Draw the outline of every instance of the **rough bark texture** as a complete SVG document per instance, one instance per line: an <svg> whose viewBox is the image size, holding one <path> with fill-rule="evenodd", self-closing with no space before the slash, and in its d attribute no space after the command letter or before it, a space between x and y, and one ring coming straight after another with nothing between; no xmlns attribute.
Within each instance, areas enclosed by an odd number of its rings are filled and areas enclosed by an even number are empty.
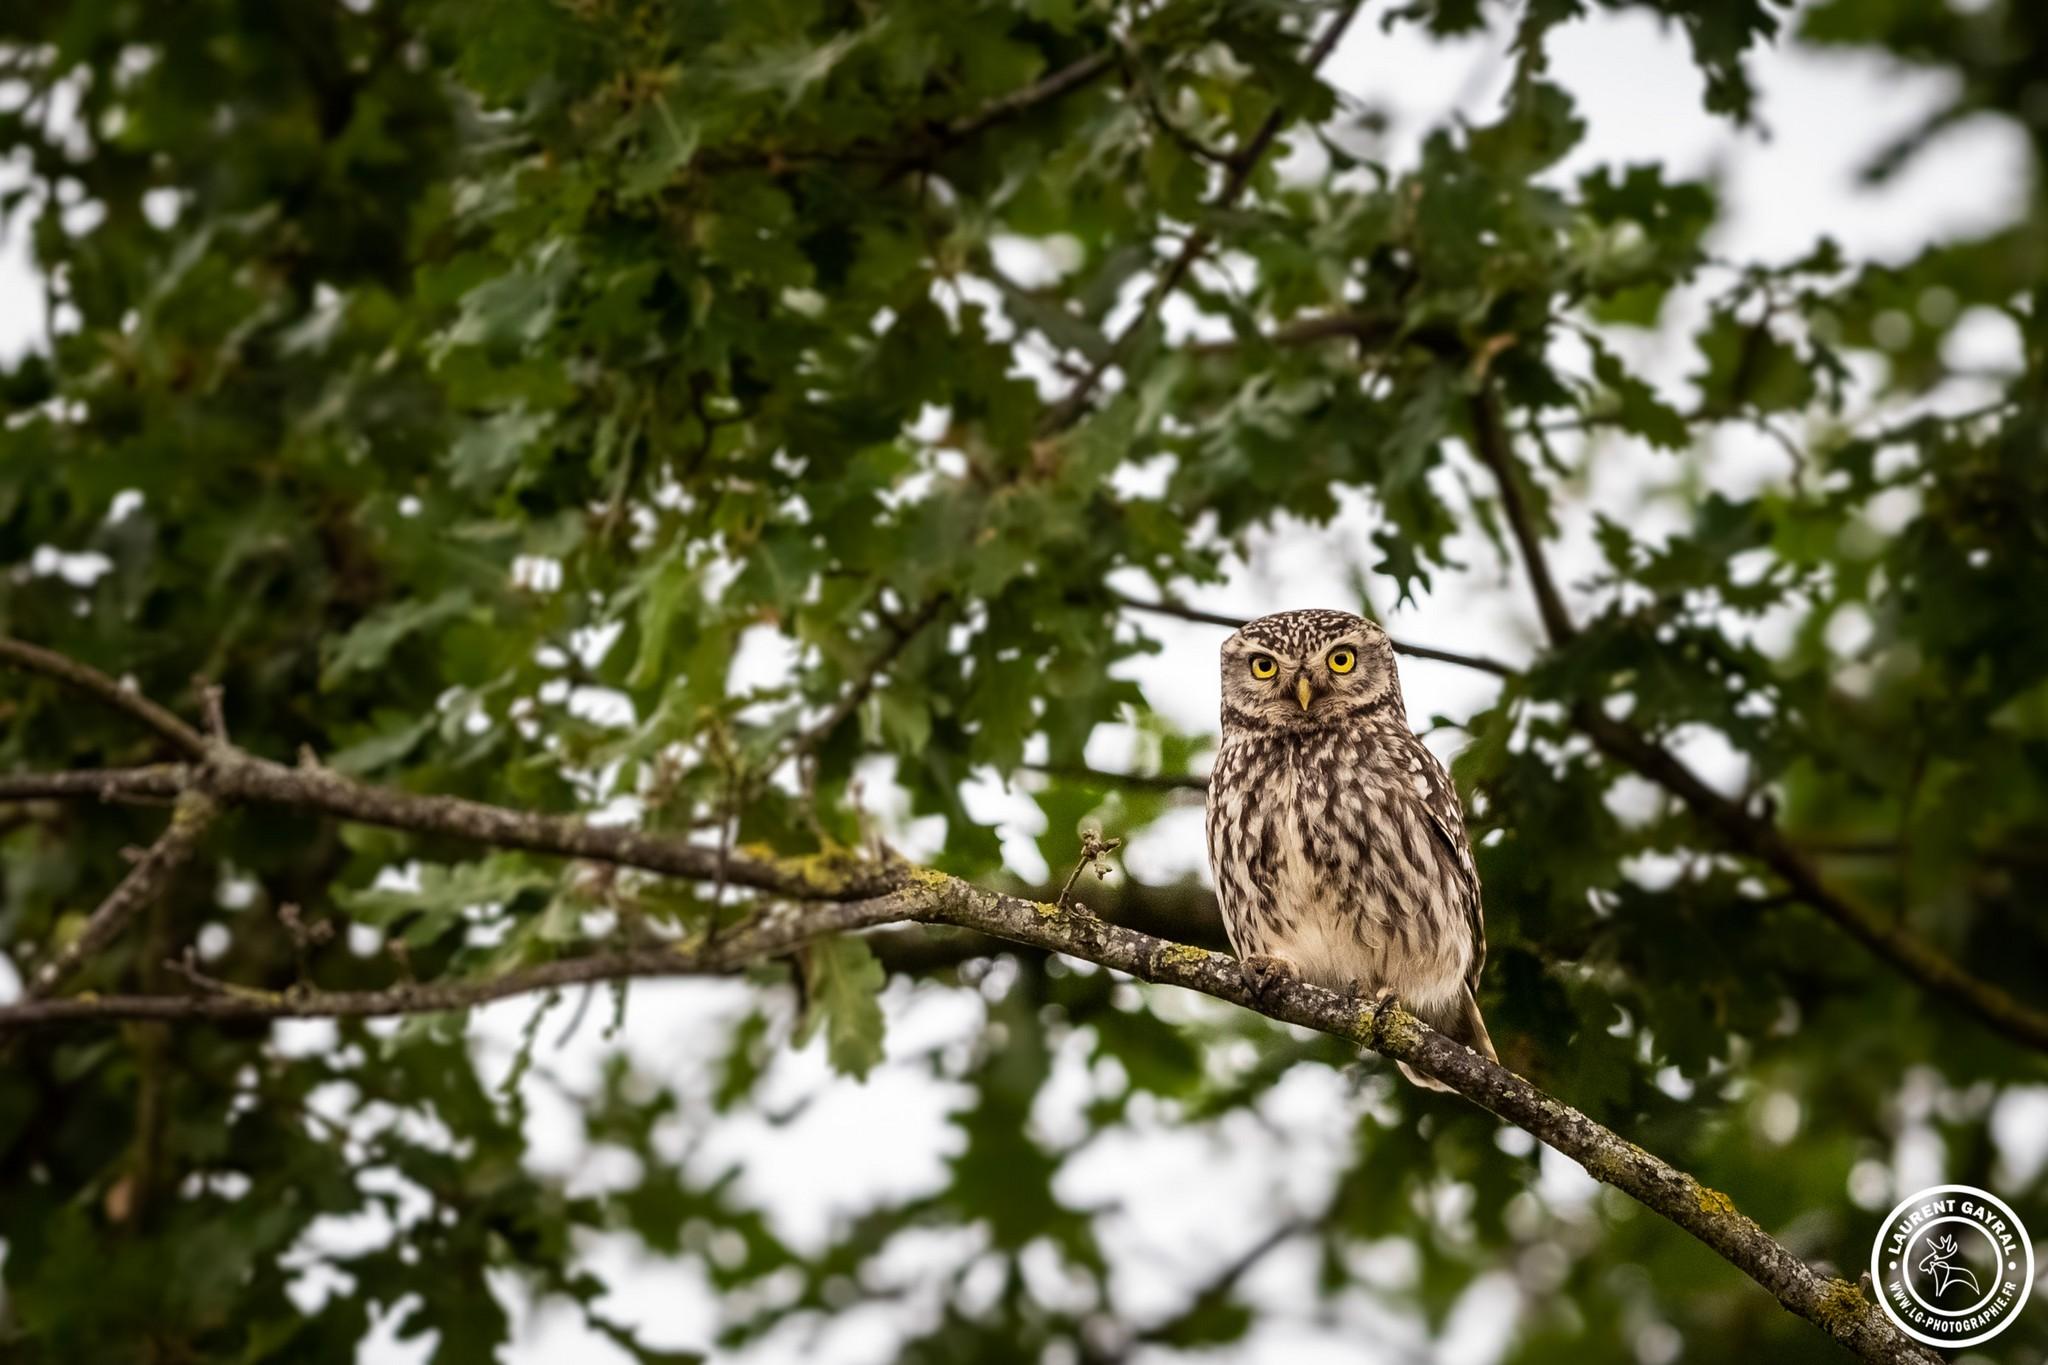
<svg viewBox="0 0 2048 1365"><path fill-rule="evenodd" d="M1800 1315L1868 1361L1937 1364L1939 1358L1906 1338L1853 1284L1819 1275L1738 1210L1730 1199L1402 1011L1287 980L1251 986L1234 957L1113 923L1077 902L1052 903L985 889L927 868L848 855L795 857L721 848L576 819L358 783L314 764L287 768L232 747L221 729L186 746L182 723L81 663L6 641L0 660L56 677L130 714L200 757L199 763L0 778L0 799L176 800L172 825L92 917L85 934L44 968L25 999L0 1007L0 1036L22 1029L113 1020L260 1020L290 1017L360 1017L440 1012L566 985L623 978L724 973L784 954L826 935L911 923L944 927L977 946L991 940L1072 956L1148 981L1194 990L1289 1023L1343 1037L1428 1074L1465 1098L1534 1135L1694 1236ZM719 934L621 952L586 954L488 977L401 983L375 991L263 990L206 977L189 962L170 965L196 989L191 993L36 998L109 943L190 854L219 806L259 804L491 845L593 860L766 893L766 909Z"/></svg>

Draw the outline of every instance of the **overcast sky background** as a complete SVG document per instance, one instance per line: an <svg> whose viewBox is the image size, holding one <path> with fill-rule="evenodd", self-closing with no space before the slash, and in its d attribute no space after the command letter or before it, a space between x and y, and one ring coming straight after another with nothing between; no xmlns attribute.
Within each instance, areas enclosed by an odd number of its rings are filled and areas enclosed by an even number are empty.
<svg viewBox="0 0 2048 1365"><path fill-rule="evenodd" d="M1852 258L1903 259L1928 242L2009 220L2027 190L2027 150L2017 130L1988 119L1957 126L1878 192L1857 183L1866 159L1940 103L1944 79L1871 58L1780 48L1754 56L1762 130L1737 131L1701 111L1701 82L1680 35L1633 11L1580 21L1553 40L1553 76L1576 97L1589 134L1558 175L1645 160L1720 182L1725 211L1710 248L1730 259L1790 260L1831 234ZM1210 1135L1155 1125L1102 1138L1069 1165L1061 1194L1072 1203L1113 1207L1100 1224L1125 1318L1140 1323L1180 1308L1185 1293L1292 1213L1317 1207L1346 1157L1347 1134L1365 1095L1336 1073L1297 1068L1261 1108L1270 1129L1241 1114ZM810 1247L864 1207L936 1188L958 1140L945 1117L965 1096L931 1081L920 1057L969 1045L983 1017L972 991L915 988L898 979L888 987L890 1061L861 1086L830 1077L818 1047L779 1057L764 1088L770 1111L810 1097L803 1117L780 1127L747 1116L710 1125L695 1158L701 1171L743 1163L745 1189L765 1201L782 1235ZM586 1190L634 1178L626 1158L581 1148L576 1096L594 1091L601 1058L615 1045L687 1096L708 1093L707 1065L757 994L737 983L635 983L626 1028L613 1044L587 1026L566 1049L542 1050L527 1084L534 1161ZM1442 1342L1355 1289L1329 1313L1313 1302L1314 1252L1297 1242L1272 1253L1245 1283L1252 1297L1284 1309L1236 1351L1207 1359L1272 1360L1341 1347L1347 1360L1481 1365L1500 1356L1521 1290L1505 1275L1475 1282ZM1410 29L1384 34L1371 6L1325 67L1337 88L1391 118L1379 155L1398 168L1415 164L1424 134L1448 118L1492 119L1510 71L1503 34L1437 45ZM1371 562L1369 502L1355 495L1330 528L1275 527L1225 584L1185 593L1196 605L1247 616L1309 605L1353 606L1350 572ZM1523 583L1476 537L1457 547L1470 572L1441 578L1422 602L1396 609L1384 583L1377 601L1396 637L1518 661L1538 639ZM618 1288L603 1309L657 1345L705 1347L717 1314L713 1295L688 1265L647 1263L624 1237L590 1242L591 1265ZM1160 712L1189 731L1215 731L1217 629L1146 617L1165 650L1127 666ZM780 1333L737 1361L887 1362L902 1334L937 1312L932 1294L914 1292L900 1302L848 1312L816 1339ZM1671 456L1611 458L1566 519L1567 529L1588 525L1592 508L1624 509L1635 526L1675 524L1680 508L1648 496L1648 485L1677 472ZM510 1276L497 1285L521 1319L515 1362L625 1362L569 1309L531 1306ZM1896 1197L1945 1178L1940 1141L1924 1128L1902 1142L1891 1171L1845 1172L1844 1194L1875 1224ZM0 245L0 357L42 343L43 300L19 223ZM1495 680L1448 664L1403 660L1404 689L1418 730L1434 716L1462 719L1490 701ZM1154 881L1204 870L1198 809L1173 813L1127 852L1131 872ZM1075 1039L1033 1117L1046 1137L1072 1140L1095 1077ZM2048 1131L2048 1090L2005 1100L1995 1125L2014 1175L2039 1168ZM1000 815L1016 871L1042 878L1036 806L988 781L975 792L975 810ZM1682 325L1699 315L1681 305L1664 331L1632 340L1628 354L1682 399L1693 357ZM908 1281L981 1252L977 1233L957 1230L905 1236L886 1265ZM1782 452L1733 437L1715 452L1710 483L1743 488L1786 475ZM504 1067L533 1005L512 1001L477 1012L472 1034L495 1075ZM1976 364L1996 365L2013 354L2013 335L1987 316L1958 336ZM336 1249L387 1235L380 1220L329 1220L308 1241ZM362 1358L371 1365L425 1360L429 1343L395 1341L387 1325ZM1585 1200L1592 1186L1569 1162L1548 1159L1545 1187L1561 1201ZM734 687L767 680L780 665L780 651L763 646L735 660ZM280 1047L312 1051L333 1045L331 1024L279 1024ZM1569 536L1556 565L1568 584L1598 562L1589 539ZM1740 778L1726 750L1696 743L1687 756L1726 786ZM1103 733L1090 757L1109 767L1129 759L1129 737ZM1636 1345L1646 1365L1671 1357L1676 1345L1650 1328ZM1049 1257L1031 1272L1034 1290L1057 1300L1062 1285ZM1367 1266L1374 1280L1399 1283L1403 1258L1392 1252ZM347 1285L311 1272L301 1285L308 1302ZM1447 759L1464 739L1448 726L1429 738ZM896 828L895 835L914 854L936 831ZM1165 993L1163 1011L1198 1011L1210 1003ZM1941 401L1963 407L1979 397L1960 387ZM873 804L886 816L890 792L878 781ZM1510 1132L1502 1145L1526 1152L1529 1140Z"/></svg>

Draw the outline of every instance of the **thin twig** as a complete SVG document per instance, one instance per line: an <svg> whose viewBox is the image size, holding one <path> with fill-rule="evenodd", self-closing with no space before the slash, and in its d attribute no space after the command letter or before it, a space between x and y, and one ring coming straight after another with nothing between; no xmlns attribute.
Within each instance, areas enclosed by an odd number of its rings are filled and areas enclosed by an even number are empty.
<svg viewBox="0 0 2048 1365"><path fill-rule="evenodd" d="M1069 894L1082 871L1092 865L1098 877L1106 877L1112 869L1104 859L1122 845L1120 837L1104 840L1098 829L1083 830L1079 857L1054 902L1055 910L1064 909Z"/></svg>
<svg viewBox="0 0 2048 1365"><path fill-rule="evenodd" d="M207 737L219 744L225 745L230 742L224 714L224 689L218 684L201 677L195 677L193 682L201 703Z"/></svg>
<svg viewBox="0 0 2048 1365"><path fill-rule="evenodd" d="M872 694L882 677L923 630L932 623L952 600L952 592L940 592L930 598L906 621L883 620L890 635L882 647L816 723L800 733L792 746L792 755L801 759L809 755Z"/></svg>
<svg viewBox="0 0 2048 1365"><path fill-rule="evenodd" d="M1555 646L1573 639L1575 628L1552 574L1531 511L1525 499L1499 402L1489 385L1470 397L1468 410L1473 430L1475 452L1493 475L1509 525L1520 550L1545 631Z"/></svg>
<svg viewBox="0 0 2048 1365"><path fill-rule="evenodd" d="M1119 604L1135 610L1233 630L1240 628L1247 623L1247 618L1195 608L1170 600L1150 601L1116 593ZM1519 670L1491 658L1393 639L1391 646L1399 654L1448 663L1507 678L1517 676Z"/></svg>
<svg viewBox="0 0 2048 1365"><path fill-rule="evenodd" d="M1115 64L1116 54L1106 49L1081 58L1027 86L992 100L970 113L945 124L944 132L948 140L957 142L971 137L998 123L1009 120L1091 82L1108 71Z"/></svg>
<svg viewBox="0 0 2048 1365"><path fill-rule="evenodd" d="M206 738L171 712L98 670L71 657L10 637L0 637L0 663L56 679L134 718L193 758L203 758L207 751Z"/></svg>
<svg viewBox="0 0 2048 1365"><path fill-rule="evenodd" d="M1208 145L1178 125L1163 105L1142 53L1129 34L1119 34L1118 40L1125 57L1124 65L1154 126L1170 140L1195 159L1213 164L1228 166L1233 163L1230 155Z"/></svg>
<svg viewBox="0 0 2048 1365"><path fill-rule="evenodd" d="M1298 1216L1283 1220L1225 1265L1207 1281L1198 1287L1181 1310L1159 1320L1133 1334L1131 1345L1173 1341L1192 1319L1227 1300L1238 1284L1269 1255L1287 1242L1309 1231L1316 1224L1311 1218ZM1118 1361L1129 1358L1126 1350L1113 1358Z"/></svg>

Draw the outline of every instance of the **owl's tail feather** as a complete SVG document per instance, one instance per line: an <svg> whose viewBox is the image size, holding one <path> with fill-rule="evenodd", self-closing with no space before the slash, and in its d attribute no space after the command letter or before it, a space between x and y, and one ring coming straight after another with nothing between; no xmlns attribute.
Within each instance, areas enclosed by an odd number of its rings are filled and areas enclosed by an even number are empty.
<svg viewBox="0 0 2048 1365"><path fill-rule="evenodd" d="M1498 1058L1476 1001L1468 987L1462 994L1462 1000L1450 1015L1441 1019L1428 1021L1449 1037L1470 1047L1488 1060L1498 1062ZM1404 1063L1396 1063L1404 1078L1422 1088L1453 1094L1452 1088L1417 1071Z"/></svg>
<svg viewBox="0 0 2048 1365"><path fill-rule="evenodd" d="M1404 1062L1396 1062L1397 1068L1406 1079L1420 1088L1446 1093L1456 1093L1452 1088L1417 1071Z"/></svg>

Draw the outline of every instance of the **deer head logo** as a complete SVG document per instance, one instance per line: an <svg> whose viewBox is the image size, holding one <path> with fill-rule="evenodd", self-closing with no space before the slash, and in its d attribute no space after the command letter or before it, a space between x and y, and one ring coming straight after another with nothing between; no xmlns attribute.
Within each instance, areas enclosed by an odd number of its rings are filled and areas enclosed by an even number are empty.
<svg viewBox="0 0 2048 1365"><path fill-rule="evenodd" d="M1973 1295L1981 1294L1981 1290L1972 1272L1967 1267L1951 1264L1959 1252L1955 1236L1948 1234L1928 1242L1928 1253L1918 1265L1919 1271L1935 1276L1934 1295L1940 1298L1953 1284L1966 1283Z"/></svg>

